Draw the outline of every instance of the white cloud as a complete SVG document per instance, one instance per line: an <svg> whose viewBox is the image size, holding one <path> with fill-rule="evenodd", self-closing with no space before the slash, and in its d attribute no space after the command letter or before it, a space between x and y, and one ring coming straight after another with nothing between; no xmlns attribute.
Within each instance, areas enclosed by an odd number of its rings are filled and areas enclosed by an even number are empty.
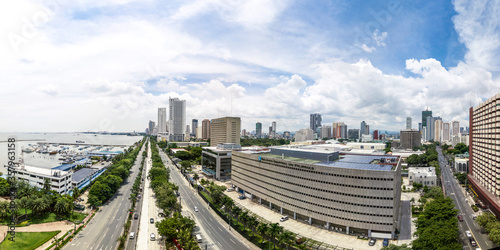
<svg viewBox="0 0 500 250"><path fill-rule="evenodd" d="M59 94L58 87L58 86L52 84L48 84L50 85L43 86L39 88L40 91L48 95L53 96L57 96Z"/></svg>
<svg viewBox="0 0 500 250"><path fill-rule="evenodd" d="M385 41L387 37L387 32L382 32L382 33L377 29L376 29L373 34L372 36L375 42L379 47L382 46L382 47L386 46Z"/></svg>
<svg viewBox="0 0 500 250"><path fill-rule="evenodd" d="M455 9L458 14L453 19L456 30L461 40L466 46L468 50L466 56L467 63L473 64L491 71L500 71L500 17L498 14L500 10L500 1L482 0L473 1L461 0L453 1Z"/></svg>
<svg viewBox="0 0 500 250"><path fill-rule="evenodd" d="M368 45L364 44L361 46L361 49L365 51L366 52L370 53L375 51L376 49L377 48L366 46Z"/></svg>

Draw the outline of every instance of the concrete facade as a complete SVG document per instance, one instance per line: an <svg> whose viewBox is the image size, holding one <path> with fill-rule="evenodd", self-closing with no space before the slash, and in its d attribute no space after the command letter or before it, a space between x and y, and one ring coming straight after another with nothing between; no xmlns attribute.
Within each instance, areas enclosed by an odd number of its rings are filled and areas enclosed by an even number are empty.
<svg viewBox="0 0 500 250"><path fill-rule="evenodd" d="M240 144L241 119L238 117L225 117L221 118L211 119L210 130L210 138L211 145L217 145L221 143L231 143Z"/></svg>
<svg viewBox="0 0 500 250"><path fill-rule="evenodd" d="M400 131L400 136L401 148L406 149L412 149L415 147L420 147L421 145L421 135L419 131L417 130L411 129L408 129Z"/></svg>
<svg viewBox="0 0 500 250"><path fill-rule="evenodd" d="M410 167L408 172L409 182L411 186L414 182L429 186L436 186L437 184L437 178L434 167Z"/></svg>
<svg viewBox="0 0 500 250"><path fill-rule="evenodd" d="M306 220L311 224L320 225L329 230L334 230L344 232L361 232L371 236L372 233L385 233L393 236L396 229L400 230L399 225L399 213L401 189L401 169L399 157L394 157L393 163L389 160L384 163L374 164L363 162L354 163L355 159L363 159L367 157L376 157L383 163L386 156L341 156L341 160L334 162L319 162L309 159L282 156L269 154L254 154L232 151L232 184L255 201L267 204L273 209L279 209L283 215L288 215L291 219ZM385 166L385 171L376 169Z"/></svg>

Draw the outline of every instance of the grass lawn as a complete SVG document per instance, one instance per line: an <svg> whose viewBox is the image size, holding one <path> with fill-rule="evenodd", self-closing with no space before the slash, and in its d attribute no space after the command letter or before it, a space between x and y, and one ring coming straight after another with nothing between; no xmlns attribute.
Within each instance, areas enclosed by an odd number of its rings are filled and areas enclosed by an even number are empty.
<svg viewBox="0 0 500 250"><path fill-rule="evenodd" d="M17 232L15 236L15 242L11 241L6 238L0 245L0 249L5 250L19 250L17 249L30 250L35 249L43 244L48 241L61 231L53 231L51 232Z"/></svg>
<svg viewBox="0 0 500 250"><path fill-rule="evenodd" d="M37 224L46 223L65 220L73 221L78 220L82 221L87 215L88 214L74 212L72 216L68 216L62 217L58 219L58 216L54 213L48 213L41 215L32 215L31 211L29 210L28 209L29 224ZM10 217L7 217L7 218L0 221L1 224L6 225L10 222ZM19 215L24 214L24 210L21 210Z"/></svg>

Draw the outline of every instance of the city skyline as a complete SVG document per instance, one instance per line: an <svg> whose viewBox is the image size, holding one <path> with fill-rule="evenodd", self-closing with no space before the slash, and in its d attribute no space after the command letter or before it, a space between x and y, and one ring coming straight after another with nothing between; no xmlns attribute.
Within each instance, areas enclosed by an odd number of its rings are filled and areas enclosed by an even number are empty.
<svg viewBox="0 0 500 250"><path fill-rule="evenodd" d="M497 92L500 68L499 21L494 11L500 3L492 1L483 2L459 0L452 2L390 2L386 3L346 1L311 4L295 1L189 1L166 3L152 0L145 2L123 1L77 3L17 1L4 8L0 30L4 34L0 50L3 56L0 60L3 70L1 103L4 120L0 128L4 132L107 131L111 132L142 131L149 120L157 121L157 107L167 107L170 97L186 100L186 122L228 116L241 117L241 129L252 130L258 120L267 129L275 120L280 131L295 131L309 127L309 114L318 113L325 122L342 121L353 129L363 120L373 129L397 131L405 128L406 117L413 117L413 128L417 127L422 111L428 107L436 118L468 124L468 107L476 106Z"/></svg>

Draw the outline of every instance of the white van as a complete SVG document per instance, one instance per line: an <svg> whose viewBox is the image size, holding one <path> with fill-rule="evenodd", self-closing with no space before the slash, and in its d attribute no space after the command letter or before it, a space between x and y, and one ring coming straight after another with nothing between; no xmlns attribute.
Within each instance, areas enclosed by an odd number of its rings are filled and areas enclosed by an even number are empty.
<svg viewBox="0 0 500 250"><path fill-rule="evenodd" d="M202 241L202 239L200 235L198 234L196 234L196 238L197 242L201 243Z"/></svg>
<svg viewBox="0 0 500 250"><path fill-rule="evenodd" d="M129 239L134 239L135 237L135 232L130 232L129 237Z"/></svg>

